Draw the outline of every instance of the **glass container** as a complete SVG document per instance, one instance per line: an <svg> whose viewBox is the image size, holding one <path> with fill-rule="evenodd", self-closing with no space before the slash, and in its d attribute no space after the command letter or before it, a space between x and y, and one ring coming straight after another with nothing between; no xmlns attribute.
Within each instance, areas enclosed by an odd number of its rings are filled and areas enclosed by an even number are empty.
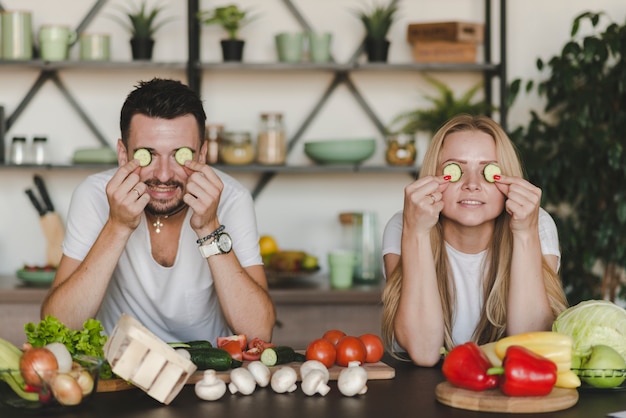
<svg viewBox="0 0 626 418"><path fill-rule="evenodd" d="M33 138L32 149L32 159L35 164L40 165L44 164L46 161L47 137L42 136L38 136Z"/></svg>
<svg viewBox="0 0 626 418"><path fill-rule="evenodd" d="M416 159L417 153L415 142L415 136L411 134L392 134L387 137L387 141L386 160L388 164L396 166L405 166L414 164Z"/></svg>
<svg viewBox="0 0 626 418"><path fill-rule="evenodd" d="M257 163L265 165L277 165L284 164L286 159L286 146L285 133L283 125L281 113L265 113L261 115L261 120L257 144Z"/></svg>
<svg viewBox="0 0 626 418"><path fill-rule="evenodd" d="M206 124L205 136L207 143L207 164L216 164L220 162L220 158L219 151L222 144L223 138L223 125L217 124Z"/></svg>
<svg viewBox="0 0 626 418"><path fill-rule="evenodd" d="M10 159L11 163L18 165L25 163L25 159L26 137L19 137L13 137L11 147L10 155Z"/></svg>
<svg viewBox="0 0 626 418"><path fill-rule="evenodd" d="M220 155L221 159L225 164L236 165L244 165L252 163L255 158L255 152L250 133L245 131L231 131L229 132L225 132L222 144L220 148Z"/></svg>

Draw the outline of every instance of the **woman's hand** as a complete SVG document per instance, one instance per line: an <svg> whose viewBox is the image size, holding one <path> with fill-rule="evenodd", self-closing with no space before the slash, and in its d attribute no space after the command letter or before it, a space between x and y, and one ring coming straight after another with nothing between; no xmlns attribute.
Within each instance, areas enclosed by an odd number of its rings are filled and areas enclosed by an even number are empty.
<svg viewBox="0 0 626 418"><path fill-rule="evenodd" d="M434 225L438 222L439 216L444 206L442 199L442 193L447 187L448 182L440 178L432 176L429 176L419 179L407 186L404 191L404 203L403 218L404 228L417 234L428 234Z"/></svg>
<svg viewBox="0 0 626 418"><path fill-rule="evenodd" d="M511 216L511 221L510 226L513 233L527 231L537 231L539 211L541 200L541 189L535 186L522 178L502 175L500 179L495 182L496 187L507 197L505 204L505 209Z"/></svg>
<svg viewBox="0 0 626 418"><path fill-rule="evenodd" d="M106 193L110 208L109 217L112 222L134 229L138 226L141 219L141 215L150 200L150 196L145 193L147 186L141 181L138 173L139 169L139 162L133 159L120 167L108 183L106 187Z"/></svg>

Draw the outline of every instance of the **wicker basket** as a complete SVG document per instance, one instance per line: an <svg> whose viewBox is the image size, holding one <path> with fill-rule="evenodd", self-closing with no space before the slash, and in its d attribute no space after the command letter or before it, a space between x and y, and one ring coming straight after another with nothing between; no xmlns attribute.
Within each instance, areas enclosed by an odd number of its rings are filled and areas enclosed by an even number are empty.
<svg viewBox="0 0 626 418"><path fill-rule="evenodd" d="M123 314L120 318L107 342L104 347L105 356L111 366L114 373L125 380L129 381L155 399L165 404L169 404L177 395L197 368L193 363L180 355L171 347L152 333L138 321L127 314Z"/></svg>

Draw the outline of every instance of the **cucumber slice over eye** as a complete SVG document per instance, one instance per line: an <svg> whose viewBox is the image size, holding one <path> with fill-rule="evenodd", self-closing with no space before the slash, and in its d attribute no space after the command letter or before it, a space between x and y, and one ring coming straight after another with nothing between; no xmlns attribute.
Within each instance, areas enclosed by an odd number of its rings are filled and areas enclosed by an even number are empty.
<svg viewBox="0 0 626 418"><path fill-rule="evenodd" d="M450 182L456 182L460 180L462 173L461 167L457 164L455 163L450 163L444 167L443 172L444 176L450 176Z"/></svg>
<svg viewBox="0 0 626 418"><path fill-rule="evenodd" d="M186 147L183 147L178 149L175 153L175 158L177 162L181 165L184 165L187 160L191 160L193 157L193 153L190 148Z"/></svg>
<svg viewBox="0 0 626 418"><path fill-rule="evenodd" d="M487 182L493 183L496 181L495 180L494 176L503 174L502 173L500 167L492 163L488 164L484 167L483 174Z"/></svg>
<svg viewBox="0 0 626 418"><path fill-rule="evenodd" d="M147 166L151 163L152 157L151 152L144 148L138 148L134 153L133 158L139 160L140 166L143 167Z"/></svg>

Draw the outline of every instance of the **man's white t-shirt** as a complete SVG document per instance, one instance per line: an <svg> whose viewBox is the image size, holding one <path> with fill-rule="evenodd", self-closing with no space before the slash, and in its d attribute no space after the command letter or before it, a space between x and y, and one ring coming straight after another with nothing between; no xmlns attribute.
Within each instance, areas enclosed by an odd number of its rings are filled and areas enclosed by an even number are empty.
<svg viewBox="0 0 626 418"><path fill-rule="evenodd" d="M486 255L486 251L475 254L466 254L458 251L445 242L448 257L456 289L456 307L453 322L452 336L454 345L465 343L470 340L479 320L483 302L481 277L482 265ZM560 253L557 228L551 216L544 210L540 208L539 219L539 234L542 253L546 255L556 255L560 262ZM383 236L383 256L390 253L399 255L401 251L402 217L402 211L399 211L390 219L385 228Z"/></svg>
<svg viewBox="0 0 626 418"><path fill-rule="evenodd" d="M149 234L149 225L144 213L138 227L131 235L115 269L96 318L102 322L106 333L110 335L121 314L126 313L134 317L164 341L188 341L200 339L214 341L217 337L231 334L222 313L207 260L198 252L197 236L188 222L193 212L189 207L184 220L174 265L165 268L153 259ZM109 216L109 206L104 188L116 171L111 170L91 175L77 187L73 194L67 218L67 228L63 248L64 255L77 260L84 260ZM233 250L243 267L262 264L259 248L254 204L249 191L234 179L222 172L215 170L224 184L217 213L219 219L233 240ZM167 220L163 220L163 228L167 228Z"/></svg>

